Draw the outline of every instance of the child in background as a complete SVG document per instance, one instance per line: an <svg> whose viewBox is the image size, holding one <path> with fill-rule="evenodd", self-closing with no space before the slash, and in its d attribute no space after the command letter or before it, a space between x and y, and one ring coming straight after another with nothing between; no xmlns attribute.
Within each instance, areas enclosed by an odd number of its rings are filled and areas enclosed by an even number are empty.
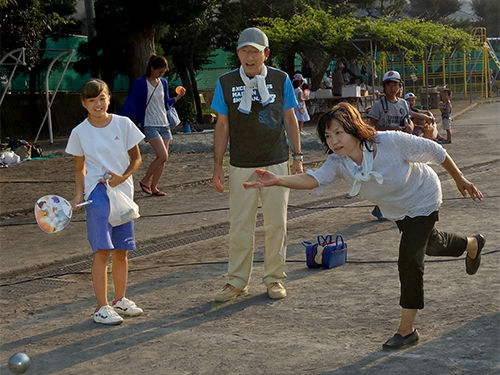
<svg viewBox="0 0 500 375"><path fill-rule="evenodd" d="M446 139L441 141L442 144L451 144L452 142L451 137L452 139L451 125L452 117L451 119L452 110L452 106L451 101L452 93L450 89L445 89L442 93L442 104L439 108L441 112L442 122L443 129L446 130L447 135Z"/></svg>
<svg viewBox="0 0 500 375"><path fill-rule="evenodd" d="M303 83L303 79L293 79L292 84L294 89L294 93L297 99L298 105L294 107L294 111L299 125L299 130L301 134L304 134L303 127L305 122L309 121L310 119L305 102L310 99L306 96L305 96L302 90Z"/></svg>
<svg viewBox="0 0 500 375"><path fill-rule="evenodd" d="M403 88L403 84L399 72L395 71L388 71L383 75L382 84L385 95L381 99L376 101L367 115L371 125L378 131L401 131L412 135L414 127L411 117L411 112L408 102L401 98ZM379 221L386 221L377 204L372 211L372 215L376 217Z"/></svg>
<svg viewBox="0 0 500 375"><path fill-rule="evenodd" d="M120 315L135 316L142 314L143 310L125 297L128 269L127 251L135 249L135 242L133 221L113 228L108 222L110 204L103 175L107 173L113 177L107 181L111 187L119 189L132 199L134 192L132 174L140 167L141 159L138 143L144 136L129 118L107 113L110 100L109 88L104 81L92 79L83 84L81 91L81 103L88 112L88 118L72 130L66 149L67 153L74 155L76 164L75 177L75 196L71 203L74 212L82 209L76 205L83 202L85 198L93 202L86 207L88 239L93 250L92 278L98 306L94 313L94 322L113 326L122 323L123 319ZM110 255L113 259L112 274L115 292L112 307L108 304L107 293L107 266Z"/></svg>
<svg viewBox="0 0 500 375"><path fill-rule="evenodd" d="M415 94L410 92L404 96L405 100L409 103L411 112L412 120L414 124L414 129L413 134L419 136L417 135L422 135L427 138L434 140L440 144L442 140L446 140L437 132L437 127L435 123L435 119L432 112L415 108L417 98Z"/></svg>

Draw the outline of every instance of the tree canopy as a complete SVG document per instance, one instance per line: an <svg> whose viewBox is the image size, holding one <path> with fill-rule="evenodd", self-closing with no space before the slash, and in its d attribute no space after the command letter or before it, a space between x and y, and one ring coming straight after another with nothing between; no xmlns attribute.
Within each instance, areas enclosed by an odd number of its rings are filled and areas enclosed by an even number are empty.
<svg viewBox="0 0 500 375"><path fill-rule="evenodd" d="M480 19L476 26L481 26L487 28L487 33L489 37L500 37L500 8L498 0L472 0L471 4L473 9L475 13Z"/></svg>
<svg viewBox="0 0 500 375"><path fill-rule="evenodd" d="M448 53L455 49L465 49L473 46L471 35L467 32L434 22L417 19L392 19L385 17L380 19L358 18L353 18L351 14L340 16L332 16L332 8L325 10L308 7L306 11L296 14L289 20L281 18L260 18L264 31L269 35L271 52L278 62L281 68L289 72L294 68L286 65L288 51L291 50L299 54L312 70L312 78L313 88L317 87L331 60L340 58L355 59L362 56L361 52L352 45L351 40L361 40L370 41L377 44L379 50L397 53L409 59L415 55L421 55L427 49ZM370 44L361 44L365 54L370 55Z"/></svg>
<svg viewBox="0 0 500 375"><path fill-rule="evenodd" d="M410 4L410 16L422 18L428 20L441 20L450 15L461 9L461 0L438 0L440 1L432 0L409 0Z"/></svg>
<svg viewBox="0 0 500 375"><path fill-rule="evenodd" d="M248 26L261 26L269 36L271 47L271 57L284 70L291 74L295 69L295 55L300 55L304 64L312 72L313 86L317 85L333 59L356 59L370 54L370 44L410 60L412 56L420 55L427 49L446 52L472 47L471 37L466 31L435 21L455 11L459 0L410 0L409 6L405 0L288 0L156 0L145 4L132 0L95 1L95 37L82 44L79 50L80 60L74 68L81 73L91 72L93 76L101 76L111 87L117 74L128 75L131 83L143 73L151 52L166 56L187 89L201 120L201 112L195 74L215 49L220 48L234 53L239 33ZM2 46L4 51L22 46L38 46L49 36L56 38L73 22L67 16L74 11L75 0L0 0L2 11ZM497 0L473 0L474 9L485 21L498 12ZM28 55L30 67L36 66L37 54ZM421 18L404 18L408 10ZM498 18L492 22L498 28Z"/></svg>

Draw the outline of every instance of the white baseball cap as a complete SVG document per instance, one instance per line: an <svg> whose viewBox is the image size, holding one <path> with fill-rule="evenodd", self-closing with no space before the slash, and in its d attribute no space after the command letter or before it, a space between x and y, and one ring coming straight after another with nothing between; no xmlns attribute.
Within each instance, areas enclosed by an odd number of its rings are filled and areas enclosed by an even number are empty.
<svg viewBox="0 0 500 375"><path fill-rule="evenodd" d="M262 51L269 47L268 37L266 35L261 29L255 27L251 27L244 30L240 35L237 48L238 50L243 47L247 46L251 46L261 51Z"/></svg>
<svg viewBox="0 0 500 375"><path fill-rule="evenodd" d="M409 98L416 97L416 95L414 93L410 92L408 93L404 96L405 101L406 100Z"/></svg>
<svg viewBox="0 0 500 375"><path fill-rule="evenodd" d="M395 71L392 70L385 73L382 80L382 84L383 84L390 81L402 82L400 74L396 71Z"/></svg>

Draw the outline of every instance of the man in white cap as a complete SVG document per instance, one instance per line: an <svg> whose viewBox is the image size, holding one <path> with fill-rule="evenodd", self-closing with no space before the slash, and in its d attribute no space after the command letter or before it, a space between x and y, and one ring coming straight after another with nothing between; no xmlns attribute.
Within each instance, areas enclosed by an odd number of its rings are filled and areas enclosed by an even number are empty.
<svg viewBox="0 0 500 375"><path fill-rule="evenodd" d="M244 30L238 39L237 54L241 64L240 68L225 74L220 77L217 83L211 108L218 112L214 136L214 160L213 187L220 192L224 192L224 181L223 158L229 140L230 144L229 177L230 221L228 281L214 299L219 302L228 301L240 295L246 294L252 268L254 245L254 234L257 206L261 203L264 220L265 238L265 259L263 280L267 288L268 295L275 300L287 297L283 283L286 277L285 270L286 248L285 244L287 209L289 190L282 187L277 187L258 189L244 188L243 183L256 178L255 168L265 169L278 174L289 174L289 147L287 141L287 133L292 152L293 161L291 169L293 174L302 172L302 158L299 129L294 110L297 103L291 81L285 72L264 65L270 54L268 39L264 32L258 28L252 27Z"/></svg>

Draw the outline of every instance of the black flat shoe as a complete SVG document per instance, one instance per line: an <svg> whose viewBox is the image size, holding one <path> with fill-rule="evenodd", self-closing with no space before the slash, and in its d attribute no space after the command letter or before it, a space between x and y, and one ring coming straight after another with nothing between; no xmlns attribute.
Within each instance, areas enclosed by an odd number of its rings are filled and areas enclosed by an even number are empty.
<svg viewBox="0 0 500 375"><path fill-rule="evenodd" d="M418 332L415 328L414 332L404 337L397 333L393 337L383 344L383 350L400 350L417 344L419 340Z"/></svg>
<svg viewBox="0 0 500 375"><path fill-rule="evenodd" d="M476 258L472 259L467 254L466 259L466 270L467 274L472 275L474 275L477 271L480 265L481 259L481 252L485 244L485 239L483 235L482 234L478 234L474 236L477 239L478 247Z"/></svg>

